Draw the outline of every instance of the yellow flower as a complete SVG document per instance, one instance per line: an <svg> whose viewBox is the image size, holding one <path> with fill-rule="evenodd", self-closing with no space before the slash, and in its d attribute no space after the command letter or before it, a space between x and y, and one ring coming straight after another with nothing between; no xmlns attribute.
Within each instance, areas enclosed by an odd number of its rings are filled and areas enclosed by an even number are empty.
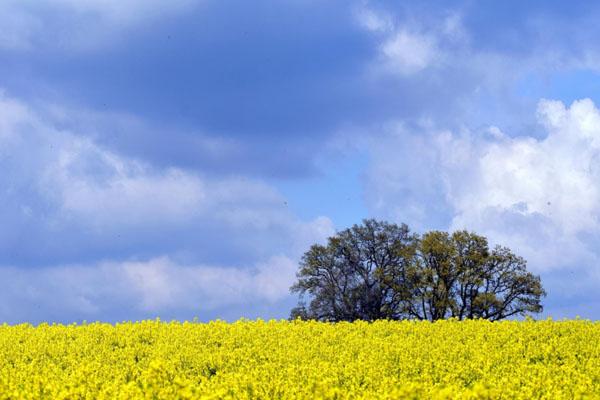
<svg viewBox="0 0 600 400"><path fill-rule="evenodd" d="M311 321L242 320L235 323L162 322L158 319L133 323L66 325L55 324L0 326L0 399L275 399L520 399L600 398L600 323L579 319L569 321L535 320L490 322L484 320L424 322L408 321L380 321L330 324Z"/></svg>

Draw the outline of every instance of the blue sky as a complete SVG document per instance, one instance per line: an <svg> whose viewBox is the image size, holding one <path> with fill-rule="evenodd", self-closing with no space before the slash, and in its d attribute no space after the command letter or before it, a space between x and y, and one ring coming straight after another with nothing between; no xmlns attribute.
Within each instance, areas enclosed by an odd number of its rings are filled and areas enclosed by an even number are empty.
<svg viewBox="0 0 600 400"><path fill-rule="evenodd" d="M589 2L445 2L288 0L284 1L145 0L37 1L8 0L0 3L0 274L5 288L0 295L0 320L8 322L163 319L285 318L296 300L288 291L301 256L308 247L368 217L408 223L414 231L468 229L486 235L492 243L506 245L528 260L529 269L540 275L548 293L543 316L600 318L600 268L600 84L599 7Z"/></svg>

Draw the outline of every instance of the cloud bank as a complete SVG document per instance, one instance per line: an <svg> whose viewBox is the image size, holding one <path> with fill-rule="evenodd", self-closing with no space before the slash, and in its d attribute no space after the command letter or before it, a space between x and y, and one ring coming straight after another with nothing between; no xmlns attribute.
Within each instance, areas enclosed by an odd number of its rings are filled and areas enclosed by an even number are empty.
<svg viewBox="0 0 600 400"><path fill-rule="evenodd" d="M12 288L4 292L2 320L11 321L40 320L45 312L58 318L67 315L78 319L108 318L121 307L130 307L132 315L159 313L185 315L253 302L266 304L290 300L288 290L294 278L298 258L312 243L323 240L333 232L332 223L326 216L310 221L301 221L286 209L286 199L273 188L262 182L235 176L217 179L177 168L160 169L138 160L121 156L95 143L90 137L59 129L40 112L18 100L4 95L0 98L0 146L2 219L11 229L1 231L2 252L0 273Z"/></svg>
<svg viewBox="0 0 600 400"><path fill-rule="evenodd" d="M546 277L556 296L571 296L600 282L598 240L600 236L600 112L590 99L575 101L568 107L559 101L541 100L538 105L537 118L547 134L539 138L524 136L510 137L494 126L482 133L465 130L457 133L424 127L417 133L400 125L389 127L384 141L380 137L372 144L374 164L370 167L367 191L370 195L370 203L376 213L397 221L406 221L419 228L466 229L485 234L494 243L508 246L527 259L531 270Z"/></svg>

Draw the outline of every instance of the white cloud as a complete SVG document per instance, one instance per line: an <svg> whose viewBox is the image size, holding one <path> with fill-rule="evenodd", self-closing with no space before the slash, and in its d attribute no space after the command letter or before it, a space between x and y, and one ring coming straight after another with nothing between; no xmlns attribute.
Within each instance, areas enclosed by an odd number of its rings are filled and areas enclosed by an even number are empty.
<svg viewBox="0 0 600 400"><path fill-rule="evenodd" d="M393 30L394 26L393 22L390 15L385 13L379 13L373 10L363 6L354 10L356 19L361 26L370 31L379 32L388 32Z"/></svg>
<svg viewBox="0 0 600 400"><path fill-rule="evenodd" d="M431 130L421 134L415 134L401 127L393 127L385 140L379 139L372 144L375 162L369 173L369 184L367 188L373 209L394 219L407 221L425 229L442 228L475 230L488 236L493 242L509 246L529 260L531 267L538 272L576 266L593 268L599 257L594 243L600 235L600 112L589 99L574 102L568 109L561 102L542 100L538 105L538 119L547 131L547 136L538 139L531 137L510 137L493 126L484 136L468 131L458 133ZM442 220L446 226L430 226Z"/></svg>
<svg viewBox="0 0 600 400"><path fill-rule="evenodd" d="M177 223L203 216L215 218L235 228L250 227L261 229L273 224L296 226L300 221L295 220L286 210L284 197L272 187L260 181L238 177L212 178L178 168L157 169L144 162L117 154L99 145L88 137L55 128L51 120L47 120L23 103L3 95L0 99L0 155L6 168L0 179L4 184L5 193L22 185L20 181L26 180L33 191L47 202L55 205L58 211L56 217L74 218L90 226L133 225L143 225L150 220L156 223ZM318 218L315 229L320 230L322 221ZM11 169L14 174L7 174Z"/></svg>
<svg viewBox="0 0 600 400"><path fill-rule="evenodd" d="M0 197L3 204L3 228L0 232L0 246L8 253L21 252L32 258L40 250L50 250L51 264L39 259L46 266L1 262L0 275L12 289L4 294L3 301L13 306L0 308L2 319L15 321L21 312L34 312L36 305L43 304L50 318L75 318L80 315L93 317L111 315L107 307L131 307L130 319L142 312L160 312L167 310L213 309L230 306L242 310L246 301L268 304L289 298L288 289L294 279L298 258L312 243L321 242L334 233L332 221L325 217L304 222L290 213L281 194L263 182L242 177L212 177L176 168L156 168L146 163L111 152L88 137L56 128L51 121L26 104L2 94L0 101ZM101 255L91 262L61 261L73 246L93 246L95 241L104 243ZM207 264L197 260L216 246L253 261L234 261ZM175 235L183 242L170 254L161 253L161 244ZM14 242L25 235L31 240ZM127 261L138 257L143 254L142 261Z"/></svg>
<svg viewBox="0 0 600 400"><path fill-rule="evenodd" d="M434 39L430 36L401 30L396 32L381 45L380 50L389 68L397 72L404 74L410 74L418 72L426 68L434 63L439 52Z"/></svg>
<svg viewBox="0 0 600 400"><path fill-rule="evenodd" d="M20 186L18 181L27 179L33 190L49 203L53 203L59 210L56 218L63 214L91 224L139 224L150 216L159 221L184 219L202 210L206 201L205 182L193 174L177 169L154 171L150 166L132 159L127 159L98 146L88 138L54 128L51 123L40 118L35 112L16 100L3 96L0 100L0 144L3 150L3 160L8 169L0 178L5 184L5 190ZM9 170L20 175L6 175Z"/></svg>
<svg viewBox="0 0 600 400"><path fill-rule="evenodd" d="M27 269L11 267L0 267L0 279L11 284L0 295L0 320L13 322L30 321L59 316L68 320L96 319L110 317L117 309L128 310L129 318L150 315L164 315L176 310L183 314L194 313L199 316L211 311L227 308L237 308L240 317L244 315L244 306L253 303L273 304L290 298L289 289L295 278L297 264L287 256L277 255L257 264L241 267L233 267L198 265L179 265L167 256L141 261L106 262L90 265L55 266L36 269Z"/></svg>
<svg viewBox="0 0 600 400"><path fill-rule="evenodd" d="M594 232L599 229L598 220L600 213L600 188L598 184L600 176L600 114L590 99L574 102L568 110L559 102L541 101L538 110L540 121L547 127L548 135L542 139L527 137L511 138L505 137L479 144L476 154L472 155L479 171L478 181L471 184L470 193L450 193L450 200L458 214L455 221L465 223L487 209L497 207L507 208L519 206L520 212L526 215L539 214L549 219L569 236L582 232Z"/></svg>
<svg viewBox="0 0 600 400"><path fill-rule="evenodd" d="M440 65L448 59L450 47L462 46L468 42L468 36L462 24L461 14L453 13L438 21L436 26L429 27L415 21L407 19L400 21L396 20L391 13L378 11L364 5L355 10L355 18L359 25L376 36L379 43L378 47L379 57L375 62L374 67L378 72L382 67L385 72L402 76L411 76L428 68ZM458 50L454 48L454 53Z"/></svg>
<svg viewBox="0 0 600 400"><path fill-rule="evenodd" d="M267 261L258 263L254 266L239 267L187 266L177 265L167 257L153 259L146 262L130 262L110 265L114 272L121 275L121 281L127 283L131 290L135 292L139 302L137 306L144 310L156 312L169 308L210 309L232 305L240 306L247 302L265 301L275 302L289 296L289 288L294 281L297 264L289 258L281 255L270 257Z"/></svg>
<svg viewBox="0 0 600 400"><path fill-rule="evenodd" d="M4 92L0 90L0 139L5 140L9 139L9 135L12 135L19 126L26 123L32 118L31 114L25 105L11 99L7 98Z"/></svg>

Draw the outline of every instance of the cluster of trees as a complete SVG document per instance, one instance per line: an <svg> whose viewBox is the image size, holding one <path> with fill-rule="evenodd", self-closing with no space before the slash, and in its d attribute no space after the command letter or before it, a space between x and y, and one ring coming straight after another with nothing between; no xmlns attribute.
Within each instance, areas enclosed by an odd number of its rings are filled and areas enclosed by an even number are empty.
<svg viewBox="0 0 600 400"><path fill-rule="evenodd" d="M541 298L546 295L539 278L526 270L526 261L512 253L509 248L498 246L490 250L486 238L471 232L458 231L451 234L440 231L430 231L421 236L410 232L408 227L370 219L343 231L328 239L327 245L313 245L302 257L296 283L291 287L291 291L300 295L299 305L291 311L291 318L314 319L324 321L341 321L391 319L404 319L435 320L453 317L459 319L483 318L493 320L542 311Z"/></svg>

